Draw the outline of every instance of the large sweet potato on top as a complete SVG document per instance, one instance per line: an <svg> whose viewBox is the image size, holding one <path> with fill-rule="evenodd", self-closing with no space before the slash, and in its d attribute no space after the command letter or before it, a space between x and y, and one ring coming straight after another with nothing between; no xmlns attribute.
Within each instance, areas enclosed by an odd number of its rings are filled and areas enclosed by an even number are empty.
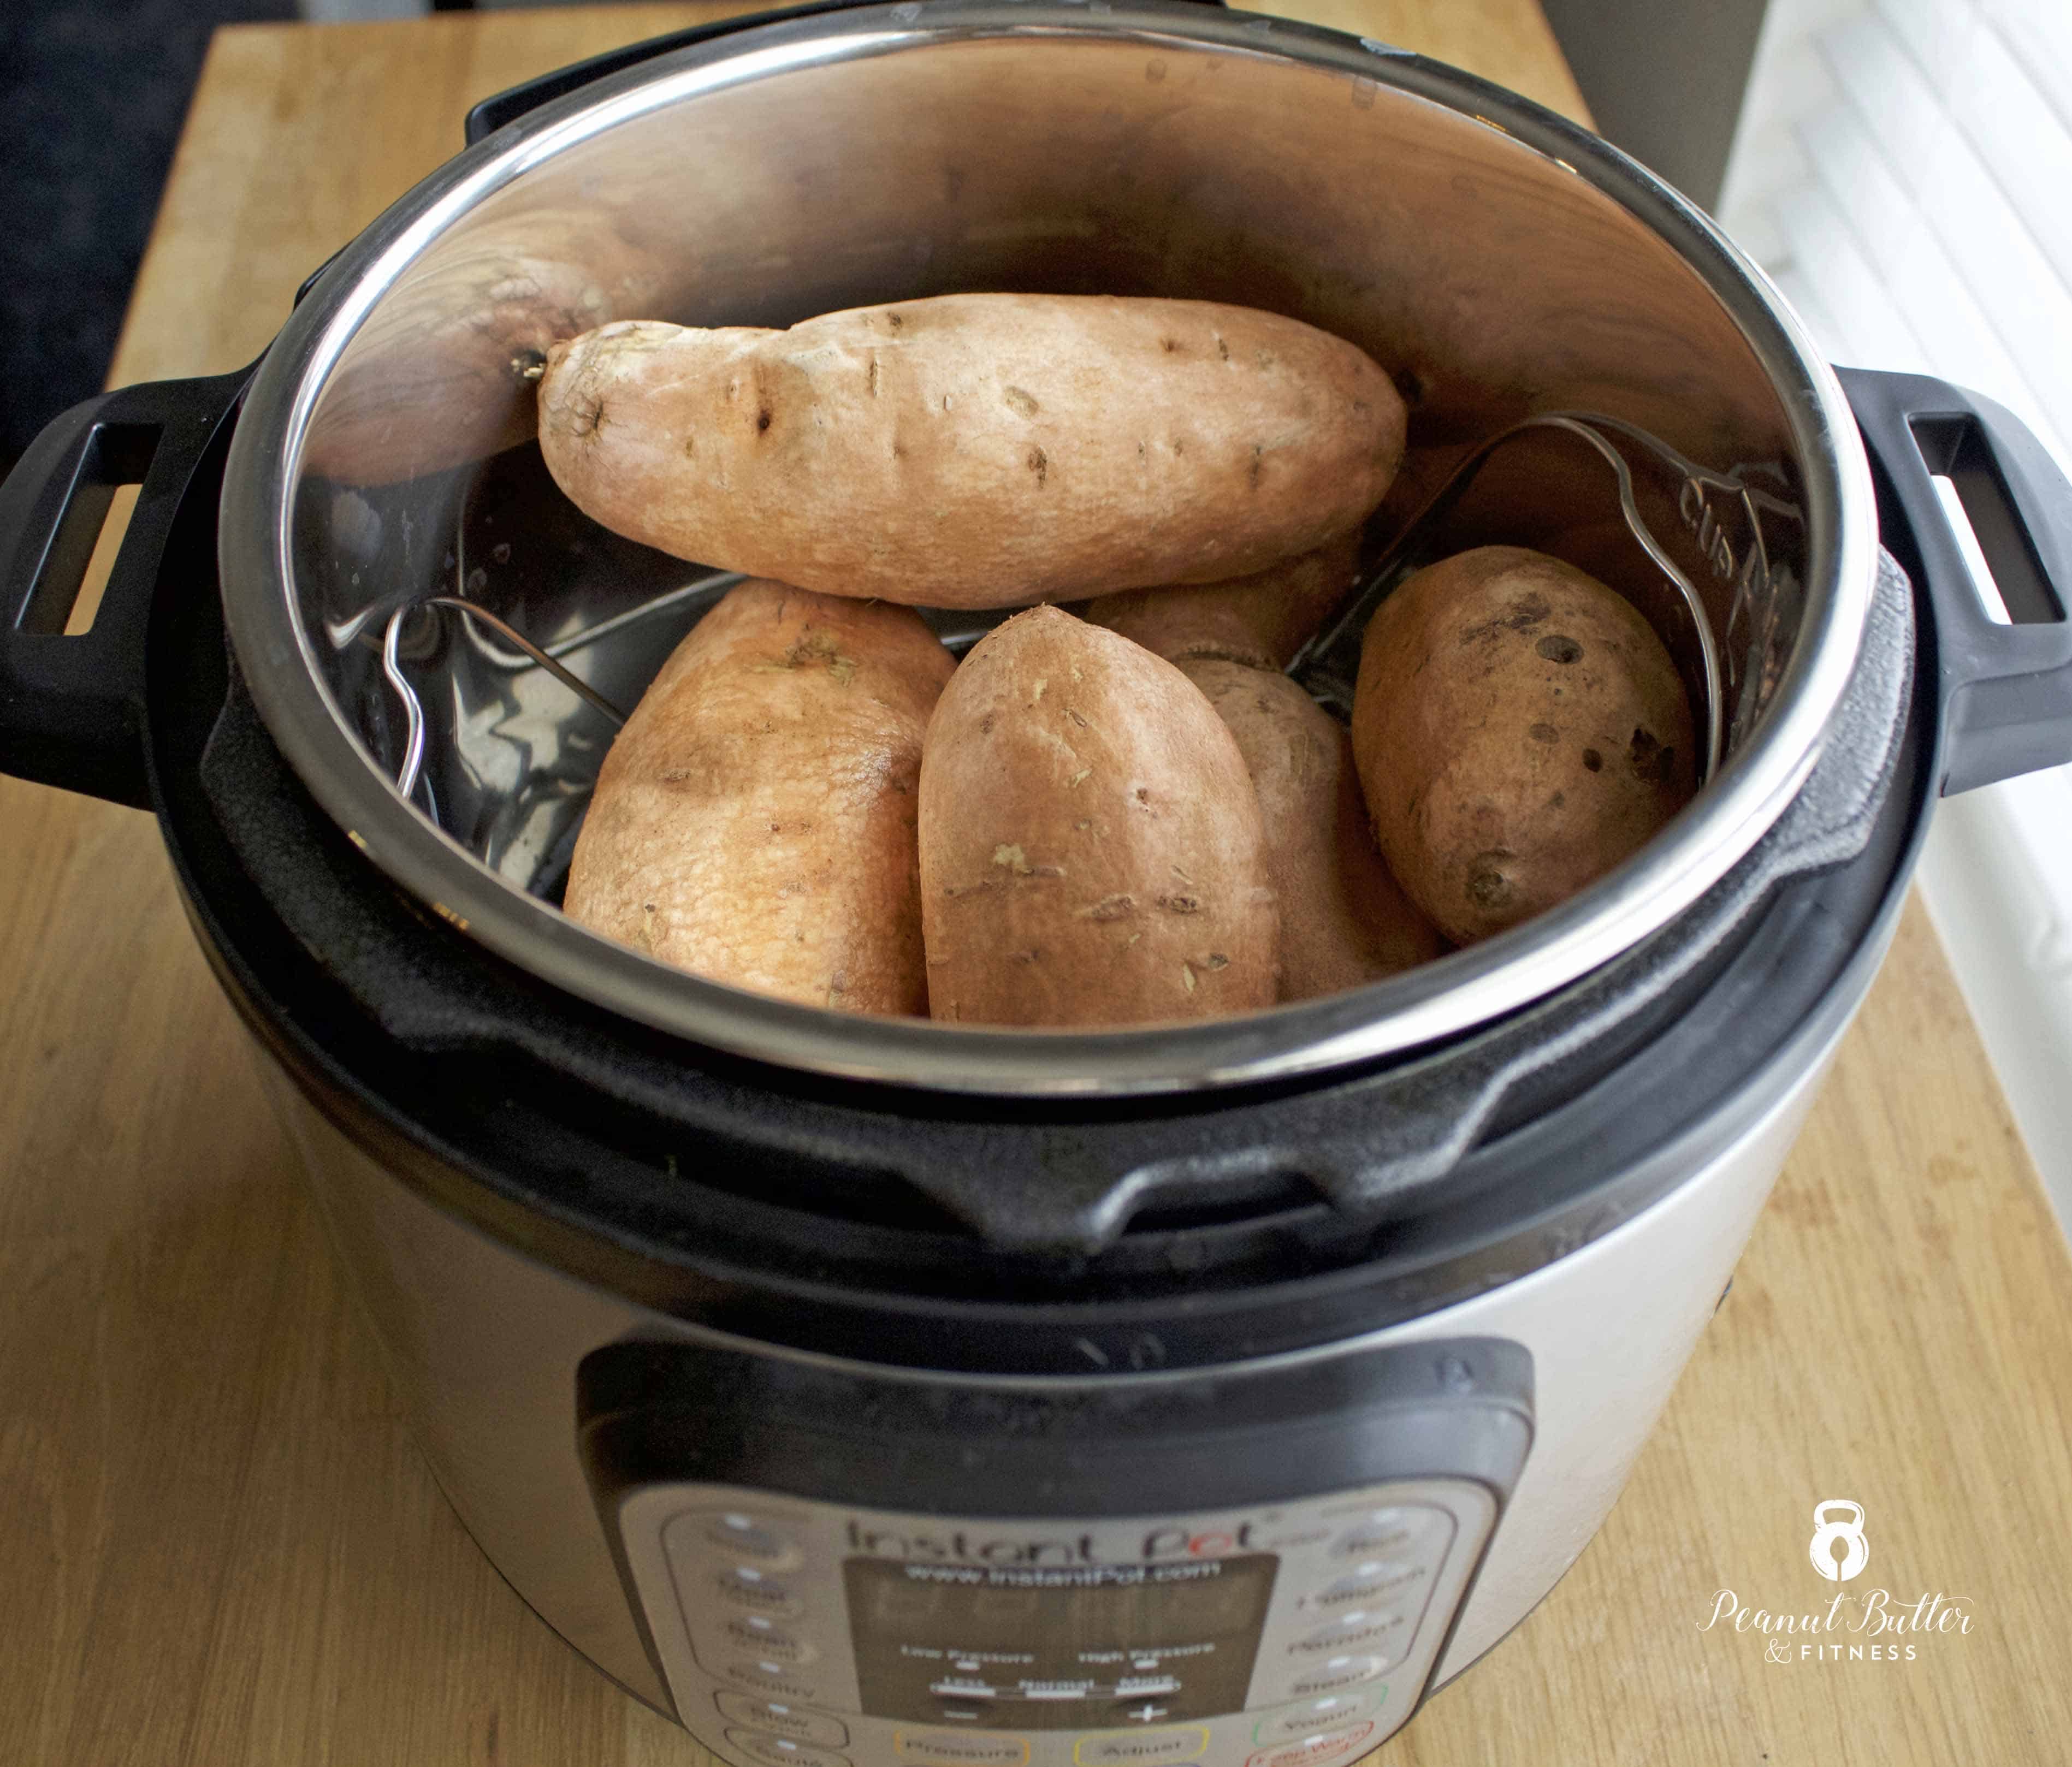
<svg viewBox="0 0 2072 1767"><path fill-rule="evenodd" d="M697 330L643 321L612 324L551 348L540 392L540 442L552 474L578 507L612 530L680 557L841 594L949 607L1003 607L1151 585L1228 579L1311 549L1358 524L1385 493L1404 450L1405 408L1386 373L1354 344L1279 314L1202 302L985 293L947 296L828 314L783 330Z"/></svg>

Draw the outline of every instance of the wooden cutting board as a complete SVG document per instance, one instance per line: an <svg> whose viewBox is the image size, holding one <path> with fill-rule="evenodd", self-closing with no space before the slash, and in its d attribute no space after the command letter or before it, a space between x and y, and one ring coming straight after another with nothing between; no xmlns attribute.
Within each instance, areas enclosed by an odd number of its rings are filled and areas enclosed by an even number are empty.
<svg viewBox="0 0 2072 1767"><path fill-rule="evenodd" d="M574 1655L508 1590L452 1518L409 1440L369 1339L339 1281L240 1031L188 934L148 817L0 780L0 1758L50 1767L695 1764L711 1758ZM1393 1764L1826 1764L2003 1767L2072 1758L2072 1604L2065 1581L2072 1522L2072 1267L1930 930L1914 908L1718 1314L1610 1524L1540 1610L1375 1758ZM227 370L264 347L302 277L460 143L460 117L475 98L540 71L733 8L665 6L450 15L393 26L240 27L216 38L165 198L113 374L117 382ZM1749 1605L1802 1611L1823 1605L1807 1555L1811 1505L1829 1496L1864 1506L1873 1584L1969 1598L1970 1633L1893 1635L1912 1658L1767 1661L1762 1634L1700 1627L1727 1587ZM1533 0L1308 0L1299 15L1449 59L1581 117L1581 100Z"/></svg>

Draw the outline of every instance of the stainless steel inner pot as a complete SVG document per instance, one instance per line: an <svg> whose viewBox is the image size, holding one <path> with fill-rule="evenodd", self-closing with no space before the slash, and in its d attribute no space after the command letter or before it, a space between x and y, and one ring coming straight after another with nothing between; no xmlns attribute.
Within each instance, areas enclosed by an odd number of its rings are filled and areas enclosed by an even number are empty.
<svg viewBox="0 0 2072 1767"><path fill-rule="evenodd" d="M1874 577L1877 533L1868 467L1841 389L1781 298L1696 210L1605 143L1515 96L1392 47L1301 24L1182 6L920 2L783 22L673 52L531 113L461 155L397 203L333 263L268 353L235 435L220 528L224 609L241 666L272 734L314 795L376 865L463 932L569 992L699 1043L812 1071L992 1094L1122 1094L1199 1088L1315 1071L1427 1044L1498 1017L1583 975L1683 912L1757 841L1805 779L1854 663ZM985 288L1165 294L1244 302L1288 312L1358 342L1394 374L1412 405L1411 475L1530 412L1586 407L1640 424L1708 467L1751 467L1795 515L1770 533L1767 577L1717 544L1700 581L1728 667L1731 742L1721 773L1654 843L1580 897L1505 935L1365 989L1219 1022L1104 1032L1016 1032L839 1015L701 981L578 927L548 900L611 727L566 688L455 616L412 615L393 660L425 689L427 787L408 803L394 785L405 732L382 670L381 634L396 608L438 594L466 594L551 647L582 678L627 706L727 577L616 541L567 507L537 462L525 368L548 342L617 317L771 326L857 304ZM1469 540L1543 541L1552 528L1611 514L1558 494L1483 510Z"/></svg>

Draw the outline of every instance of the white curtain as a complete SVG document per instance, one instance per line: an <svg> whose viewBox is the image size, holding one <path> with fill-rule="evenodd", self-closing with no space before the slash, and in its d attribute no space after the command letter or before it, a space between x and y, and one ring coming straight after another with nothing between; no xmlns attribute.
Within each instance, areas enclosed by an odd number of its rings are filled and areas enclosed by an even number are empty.
<svg viewBox="0 0 2072 1767"><path fill-rule="evenodd" d="M1720 222L1770 273L1835 362L1931 373L1975 388L2010 407L2072 471L2072 0L1771 0L1720 203ZM1952 799L1938 812L1921 874L1923 893L2063 1223L2072 1226L2072 769L2061 769Z"/></svg>

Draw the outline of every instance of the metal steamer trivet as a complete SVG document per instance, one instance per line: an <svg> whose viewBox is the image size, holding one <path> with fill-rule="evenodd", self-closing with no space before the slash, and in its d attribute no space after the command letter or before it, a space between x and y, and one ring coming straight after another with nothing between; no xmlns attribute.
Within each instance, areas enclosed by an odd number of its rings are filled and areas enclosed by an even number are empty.
<svg viewBox="0 0 2072 1767"><path fill-rule="evenodd" d="M1408 575L1443 554L1434 549L1445 518L1495 454L1520 438L1552 433L1579 438L1610 468L1615 477L1620 513L1630 535L1675 591L1696 650L1705 705L1704 782L1718 773L1726 737L1729 672L1737 672L1734 652L1722 664L1722 648L1696 589L1644 519L1637 502L1631 466L1613 436L1634 445L1655 468L1709 567L1736 586L1725 631L1730 643L1757 597L1779 582L1763 535L1762 511L1799 520L1797 507L1749 483L1740 471L1720 473L1696 463L1646 430L1601 413L1564 411L1527 417L1481 443L1455 469L1388 546L1334 613L1296 656L1286 672L1330 712L1349 719L1364 631L1375 609ZM413 616L450 610L473 623L475 654L506 671L542 668L619 728L628 715L567 668L561 659L712 587L708 579L661 595L541 647L464 594L434 594L397 607L386 622L381 644L382 672L405 712L405 736L397 788L407 800L415 795L422 774L427 728L423 702L402 666L404 627ZM1662 632L1666 648L1678 652L1679 634ZM500 650L485 633L512 647Z"/></svg>

